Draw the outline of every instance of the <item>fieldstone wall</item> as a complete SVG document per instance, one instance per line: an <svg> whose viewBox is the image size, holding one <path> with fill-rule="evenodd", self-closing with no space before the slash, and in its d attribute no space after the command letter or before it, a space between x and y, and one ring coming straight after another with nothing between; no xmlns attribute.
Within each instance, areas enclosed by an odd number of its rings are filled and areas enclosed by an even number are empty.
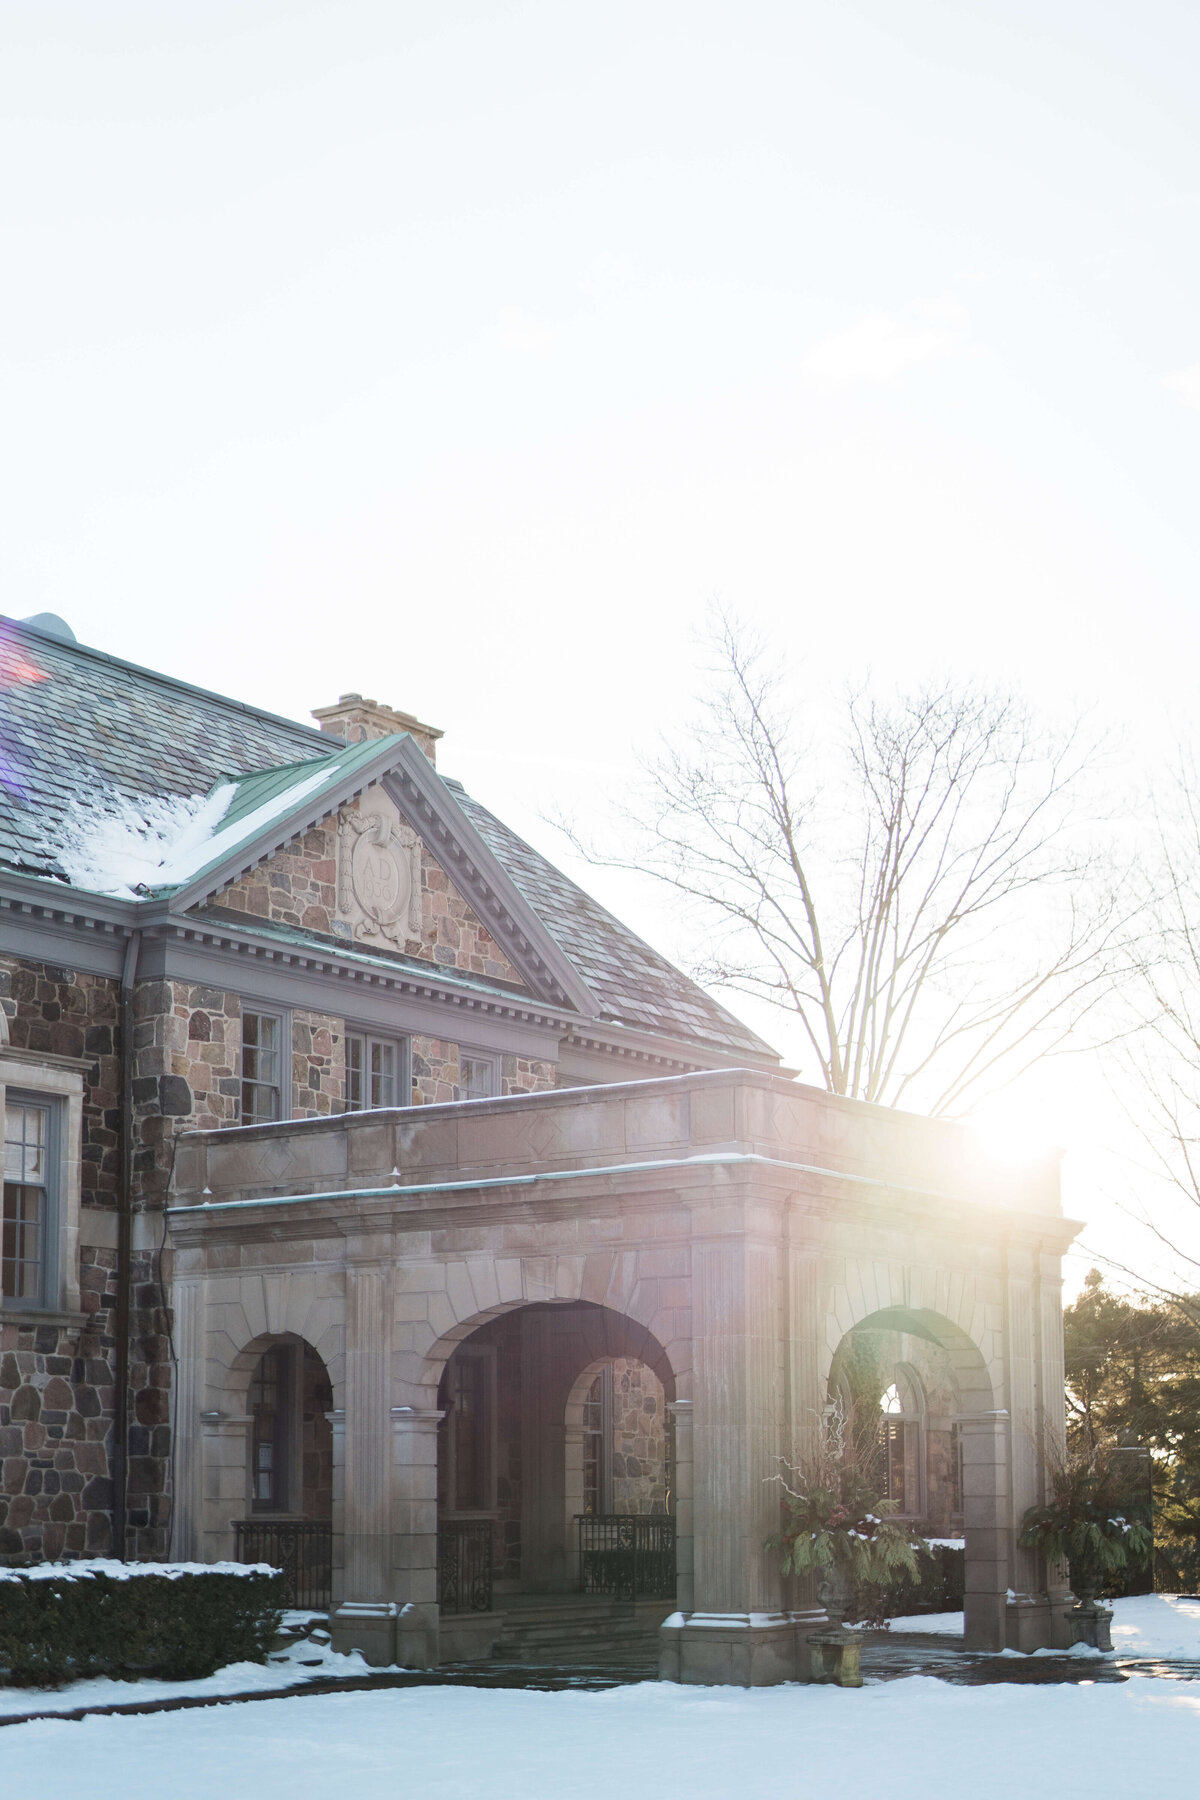
<svg viewBox="0 0 1200 1800"><path fill-rule="evenodd" d="M81 1261L81 1305L87 1319L81 1330L12 1321L0 1325L0 1563L18 1563L66 1555L103 1554L111 1549L112 1482L110 1468L114 1399L112 1318L115 1304L115 1253L85 1247Z"/></svg>
<svg viewBox="0 0 1200 1800"><path fill-rule="evenodd" d="M556 1084L556 1065L550 1061L524 1058L507 1053L502 1059L502 1094L509 1094L553 1090Z"/></svg>
<svg viewBox="0 0 1200 1800"><path fill-rule="evenodd" d="M82 1170L82 1203L115 1209L119 1179L121 1080L118 1034L119 984L113 980L16 958L0 958L0 1003L8 1022L9 1039L13 1048L92 1060L84 1071Z"/></svg>
<svg viewBox="0 0 1200 1800"><path fill-rule="evenodd" d="M279 851L276 855L221 891L213 903L220 908L304 930L332 935L337 917L337 815L333 815ZM518 971L437 862L421 842L421 933L394 946L397 953L487 977L521 988L525 985ZM389 945L372 941L371 948L388 955ZM359 801L352 801L342 811L358 812Z"/></svg>
<svg viewBox="0 0 1200 1800"><path fill-rule="evenodd" d="M221 907L308 931L331 934L337 905L337 815L332 815L281 849L277 854L220 892L217 902Z"/></svg>
<svg viewBox="0 0 1200 1800"><path fill-rule="evenodd" d="M300 1119L327 1116L344 1111L346 1070L344 1025L342 1020L318 1013L295 1011L292 1015L292 1116Z"/></svg>
<svg viewBox="0 0 1200 1800"><path fill-rule="evenodd" d="M648 1365L625 1357L613 1359L613 1424L612 1481L614 1513L622 1514L665 1514L668 1482L665 1397L663 1385Z"/></svg>

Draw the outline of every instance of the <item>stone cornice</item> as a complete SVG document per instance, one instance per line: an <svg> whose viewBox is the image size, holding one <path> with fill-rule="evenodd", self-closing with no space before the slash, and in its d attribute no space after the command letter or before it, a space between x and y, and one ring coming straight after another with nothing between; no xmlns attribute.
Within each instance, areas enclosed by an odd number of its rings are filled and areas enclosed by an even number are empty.
<svg viewBox="0 0 1200 1800"><path fill-rule="evenodd" d="M1014 1210L931 1189L735 1149L698 1155L535 1172L264 1196L168 1208L172 1234L180 1245L199 1243L211 1234L269 1238L312 1237L315 1226L365 1234L492 1221L504 1199L535 1216L593 1210L599 1201L660 1202L668 1194L680 1206L756 1198L789 1201L800 1210L861 1226L879 1225L881 1207L890 1226L953 1223L962 1239L982 1240L998 1248L1017 1240L1030 1245L1051 1245L1061 1255L1082 1227L1060 1215Z"/></svg>

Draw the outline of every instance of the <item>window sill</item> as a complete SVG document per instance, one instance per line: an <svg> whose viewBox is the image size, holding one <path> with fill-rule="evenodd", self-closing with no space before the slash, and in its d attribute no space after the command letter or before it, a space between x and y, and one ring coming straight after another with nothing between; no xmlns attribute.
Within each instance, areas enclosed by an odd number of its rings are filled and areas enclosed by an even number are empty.
<svg viewBox="0 0 1200 1800"><path fill-rule="evenodd" d="M64 1311L15 1305L9 1302L0 1302L0 1324L14 1324L27 1327L42 1326L55 1326L73 1329L83 1327L91 1316L82 1312Z"/></svg>

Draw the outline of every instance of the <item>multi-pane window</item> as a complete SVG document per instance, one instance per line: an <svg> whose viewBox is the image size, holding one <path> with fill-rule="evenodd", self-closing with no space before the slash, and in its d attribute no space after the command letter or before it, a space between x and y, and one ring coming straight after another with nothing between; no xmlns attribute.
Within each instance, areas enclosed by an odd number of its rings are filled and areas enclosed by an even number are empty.
<svg viewBox="0 0 1200 1800"><path fill-rule="evenodd" d="M282 1018L277 1014L246 1010L243 1014L241 1115L243 1124L254 1124L278 1120L283 1117L282 1092Z"/></svg>
<svg viewBox="0 0 1200 1800"><path fill-rule="evenodd" d="M278 1512L287 1509L288 1414L290 1399L291 1371L290 1351L286 1345L267 1350L259 1361L251 1388L252 1438L252 1510Z"/></svg>
<svg viewBox="0 0 1200 1800"><path fill-rule="evenodd" d="M0 1225L0 1294L6 1299L38 1304L45 1298L46 1247L50 1202L50 1158L51 1114L49 1106L8 1098L4 1113L4 1170L2 1221Z"/></svg>
<svg viewBox="0 0 1200 1800"><path fill-rule="evenodd" d="M612 1365L606 1365L595 1378L590 1387L583 1406L583 1512L587 1515L607 1514L612 1512L613 1374Z"/></svg>
<svg viewBox="0 0 1200 1800"><path fill-rule="evenodd" d="M488 1355L460 1351L448 1365L444 1399L447 1415L449 1493L450 1509L457 1512L487 1511L492 1505L492 1439L494 1360Z"/></svg>
<svg viewBox="0 0 1200 1800"><path fill-rule="evenodd" d="M493 1059L461 1054L460 1063L459 1096L463 1099L477 1099L491 1097L495 1090L495 1065Z"/></svg>
<svg viewBox="0 0 1200 1800"><path fill-rule="evenodd" d="M355 1111L396 1106L400 1104L401 1046L394 1041L376 1038L362 1033L350 1032L346 1039L347 1074L346 1079L346 1110Z"/></svg>

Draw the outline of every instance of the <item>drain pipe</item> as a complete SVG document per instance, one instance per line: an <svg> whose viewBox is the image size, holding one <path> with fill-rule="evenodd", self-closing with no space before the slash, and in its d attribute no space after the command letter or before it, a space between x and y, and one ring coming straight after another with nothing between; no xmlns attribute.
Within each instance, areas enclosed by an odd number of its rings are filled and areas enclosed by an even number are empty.
<svg viewBox="0 0 1200 1800"><path fill-rule="evenodd" d="M113 1555L125 1562L127 1547L127 1516L131 1297L132 1277L132 1206L134 1138L133 1077L134 1072L133 997L142 934L135 930L127 943L121 979L119 1020L122 1072L120 1178L118 1201L117 1282L115 1317L115 1376L113 1477Z"/></svg>

